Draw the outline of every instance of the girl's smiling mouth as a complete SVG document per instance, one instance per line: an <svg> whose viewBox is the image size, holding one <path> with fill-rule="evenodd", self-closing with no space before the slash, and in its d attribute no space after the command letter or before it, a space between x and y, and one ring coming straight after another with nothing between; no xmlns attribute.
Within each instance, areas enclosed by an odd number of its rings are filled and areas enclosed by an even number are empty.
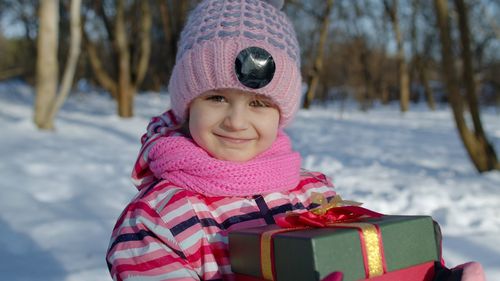
<svg viewBox="0 0 500 281"><path fill-rule="evenodd" d="M223 135L215 133L214 134L215 136L225 142L227 142L235 144L243 144L248 142L252 140L252 138L236 137Z"/></svg>

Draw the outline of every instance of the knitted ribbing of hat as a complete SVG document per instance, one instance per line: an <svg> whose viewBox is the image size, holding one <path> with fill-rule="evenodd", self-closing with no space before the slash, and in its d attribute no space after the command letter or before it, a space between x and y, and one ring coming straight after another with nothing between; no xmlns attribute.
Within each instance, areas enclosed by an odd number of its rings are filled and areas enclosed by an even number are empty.
<svg viewBox="0 0 500 281"><path fill-rule="evenodd" d="M290 141L287 135L280 132L276 140L269 149L249 161L243 162L236 162L220 160L213 157L195 143L192 139L180 136L165 137L158 140L151 149L149 153L149 166L155 177L167 180L182 188L211 197L218 196L247 196L266 193L291 190L298 184L300 175L300 155L292 150Z"/></svg>
<svg viewBox="0 0 500 281"><path fill-rule="evenodd" d="M211 0L200 3L190 16L186 26L181 35L181 40L179 43L179 49L176 60L179 61L186 51L193 48L197 44L217 38L223 39L232 38L243 38L258 41L264 41L273 46L286 52L291 59L300 67L300 56L299 49L294 30L283 12L280 11L270 4L266 2L257 0Z"/></svg>

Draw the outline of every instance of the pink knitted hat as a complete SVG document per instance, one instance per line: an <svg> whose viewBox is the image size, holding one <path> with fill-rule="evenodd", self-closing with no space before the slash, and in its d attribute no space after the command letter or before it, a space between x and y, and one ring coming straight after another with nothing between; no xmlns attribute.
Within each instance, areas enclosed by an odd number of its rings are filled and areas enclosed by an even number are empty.
<svg viewBox="0 0 500 281"><path fill-rule="evenodd" d="M280 125L283 126L289 123L298 109L301 90L300 53L294 29L290 22L284 13L280 11L284 1L242 0L204 0L192 11L182 32L175 64L169 85L169 92L171 96L171 106L177 118L185 120L189 103L199 95L209 90L228 88L238 89L268 96L279 106L281 115ZM239 70L245 71L245 65L235 63L248 50L255 51L260 51L260 57L256 59L250 55L251 63L257 65L261 62L269 62L273 64L265 70L268 80L261 83L257 76L257 84L247 83L242 78ZM267 57L262 60L262 52Z"/></svg>

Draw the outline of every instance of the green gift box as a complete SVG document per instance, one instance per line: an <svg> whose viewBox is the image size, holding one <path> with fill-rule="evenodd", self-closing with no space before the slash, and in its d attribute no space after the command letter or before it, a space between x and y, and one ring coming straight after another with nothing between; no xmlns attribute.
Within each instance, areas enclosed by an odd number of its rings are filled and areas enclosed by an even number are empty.
<svg viewBox="0 0 500 281"><path fill-rule="evenodd" d="M263 268L273 268L273 274L278 281L292 281L297 280L306 281L321 280L334 271L341 271L344 275L344 281L353 281L371 277L371 271L376 263L369 262L374 254L371 249L369 236L364 236L359 228L346 228L346 223L324 228L312 228L281 231L276 225L238 230L229 232L229 246L231 265L233 272L265 279L265 274ZM377 230L378 257L385 273L432 261L440 261L440 235L438 227L429 216L384 216L380 218L369 218L360 220L361 224L371 226ZM264 238L275 231L279 232L273 235L269 246L273 248L270 260L262 255ZM358 223L349 224L354 226Z"/></svg>

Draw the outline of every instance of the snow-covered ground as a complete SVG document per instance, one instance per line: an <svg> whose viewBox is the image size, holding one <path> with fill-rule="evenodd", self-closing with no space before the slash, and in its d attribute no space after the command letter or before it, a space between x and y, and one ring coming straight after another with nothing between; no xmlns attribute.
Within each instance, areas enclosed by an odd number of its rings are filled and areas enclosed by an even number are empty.
<svg viewBox="0 0 500 281"><path fill-rule="evenodd" d="M150 117L159 113L168 106L168 96L151 93L140 95L136 100L136 117L126 120L115 117L115 103L105 95L89 91L72 95L58 116L55 132L37 131L32 122L33 89L19 82L0 83L0 280L55 280L80 281L109 280L104 258L110 232L118 215L136 191L128 178L139 147L139 139ZM382 107L363 113L349 107L342 114L336 104L328 108L316 107L309 111L299 112L296 120L288 130L296 148L303 156L304 168L322 171L333 177L339 193L345 198L364 202L366 207L388 214L430 214L441 224L444 234L444 255L449 267L471 260L482 262L489 281L500 280L500 172L477 174L469 161L456 132L450 111L445 107L431 113L422 106L415 106L403 116L396 105ZM500 115L491 109L483 113L483 121L490 138L500 154Z"/></svg>

